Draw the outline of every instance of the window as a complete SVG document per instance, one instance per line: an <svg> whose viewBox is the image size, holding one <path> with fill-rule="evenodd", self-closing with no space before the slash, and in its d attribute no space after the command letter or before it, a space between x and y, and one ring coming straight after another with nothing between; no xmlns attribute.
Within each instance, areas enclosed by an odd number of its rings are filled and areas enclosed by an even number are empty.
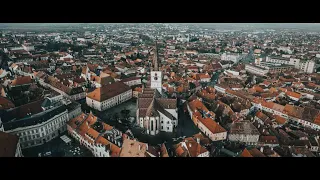
<svg viewBox="0 0 320 180"><path fill-rule="evenodd" d="M162 131L163 130L163 126L161 126Z"/></svg>
<svg viewBox="0 0 320 180"><path fill-rule="evenodd" d="M160 122L163 124L163 121Z"/></svg>
<svg viewBox="0 0 320 180"><path fill-rule="evenodd" d="M167 130L169 130L169 127L167 127Z"/></svg>
<svg viewBox="0 0 320 180"><path fill-rule="evenodd" d="M155 122L151 121L151 131L153 131L153 123Z"/></svg>
<svg viewBox="0 0 320 180"><path fill-rule="evenodd" d="M168 122L167 120L167 124L170 124L169 120Z"/></svg>

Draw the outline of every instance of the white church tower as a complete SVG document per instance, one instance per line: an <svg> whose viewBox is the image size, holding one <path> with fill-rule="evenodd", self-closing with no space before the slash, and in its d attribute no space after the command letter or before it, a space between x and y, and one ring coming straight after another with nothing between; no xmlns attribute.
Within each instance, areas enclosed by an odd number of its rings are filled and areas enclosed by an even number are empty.
<svg viewBox="0 0 320 180"><path fill-rule="evenodd" d="M154 53L153 68L151 72L151 88L153 89L157 89L161 95L162 93L162 71L159 71L158 62L158 56L157 41L156 43Z"/></svg>

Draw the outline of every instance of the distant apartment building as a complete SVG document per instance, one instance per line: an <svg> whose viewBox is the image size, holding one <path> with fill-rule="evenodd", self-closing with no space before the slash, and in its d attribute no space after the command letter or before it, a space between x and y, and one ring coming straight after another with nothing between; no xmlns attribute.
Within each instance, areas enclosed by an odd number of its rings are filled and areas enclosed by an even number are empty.
<svg viewBox="0 0 320 180"><path fill-rule="evenodd" d="M239 61L242 57L242 55L237 53L223 53L221 56L221 60L226 61L233 61L234 63L238 63Z"/></svg>
<svg viewBox="0 0 320 180"><path fill-rule="evenodd" d="M132 89L127 85L121 82L116 82L96 89L92 92L87 94L86 101L86 102L88 106L95 109L99 111L103 111L107 109L122 103L132 98Z"/></svg>
<svg viewBox="0 0 320 180"><path fill-rule="evenodd" d="M265 76L269 71L269 70L263 67L261 67L254 65L249 64L245 64L245 70L253 74L259 75L261 76Z"/></svg>
<svg viewBox="0 0 320 180"><path fill-rule="evenodd" d="M23 44L22 46L24 50L29 51L34 51L35 49L33 45L29 44Z"/></svg>
<svg viewBox="0 0 320 180"><path fill-rule="evenodd" d="M281 64L292 65L297 69L299 69L303 71L304 72L308 73L312 73L314 72L316 63L312 60L310 60L304 61L299 59L293 58L288 58L276 56L269 56L267 57L266 58L266 62L277 64Z"/></svg>
<svg viewBox="0 0 320 180"><path fill-rule="evenodd" d="M246 64L245 65L245 70L253 74L255 74L261 76L265 76L269 73L274 73L286 71L292 70L295 67L291 65L272 64L264 63L260 62L260 65Z"/></svg>

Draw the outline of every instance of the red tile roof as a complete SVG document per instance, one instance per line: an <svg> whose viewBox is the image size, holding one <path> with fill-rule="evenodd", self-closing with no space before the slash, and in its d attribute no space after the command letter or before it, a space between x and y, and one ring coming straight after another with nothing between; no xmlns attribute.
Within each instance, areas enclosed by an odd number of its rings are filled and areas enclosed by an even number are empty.
<svg viewBox="0 0 320 180"><path fill-rule="evenodd" d="M14 108L15 106L11 101L4 97L1 97L0 95L0 110Z"/></svg>
<svg viewBox="0 0 320 180"><path fill-rule="evenodd" d="M20 76L18 77L11 82L11 86L23 85L27 84L31 84L32 82L32 80L30 76Z"/></svg>
<svg viewBox="0 0 320 180"><path fill-rule="evenodd" d="M116 82L96 89L92 92L87 95L88 98L93 99L97 101L101 102L116 96L127 91L131 90L131 88L127 85L121 82Z"/></svg>

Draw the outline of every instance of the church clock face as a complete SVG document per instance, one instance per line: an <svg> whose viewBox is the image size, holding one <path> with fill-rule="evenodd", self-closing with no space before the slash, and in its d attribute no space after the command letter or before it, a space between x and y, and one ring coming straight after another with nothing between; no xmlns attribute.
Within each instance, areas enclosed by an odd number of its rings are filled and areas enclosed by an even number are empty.
<svg viewBox="0 0 320 180"><path fill-rule="evenodd" d="M155 72L151 72L151 87L154 88L158 88L162 86L161 77L161 72L157 71Z"/></svg>
<svg viewBox="0 0 320 180"><path fill-rule="evenodd" d="M157 73L155 73L154 78L155 81L159 80L158 79Z"/></svg>

